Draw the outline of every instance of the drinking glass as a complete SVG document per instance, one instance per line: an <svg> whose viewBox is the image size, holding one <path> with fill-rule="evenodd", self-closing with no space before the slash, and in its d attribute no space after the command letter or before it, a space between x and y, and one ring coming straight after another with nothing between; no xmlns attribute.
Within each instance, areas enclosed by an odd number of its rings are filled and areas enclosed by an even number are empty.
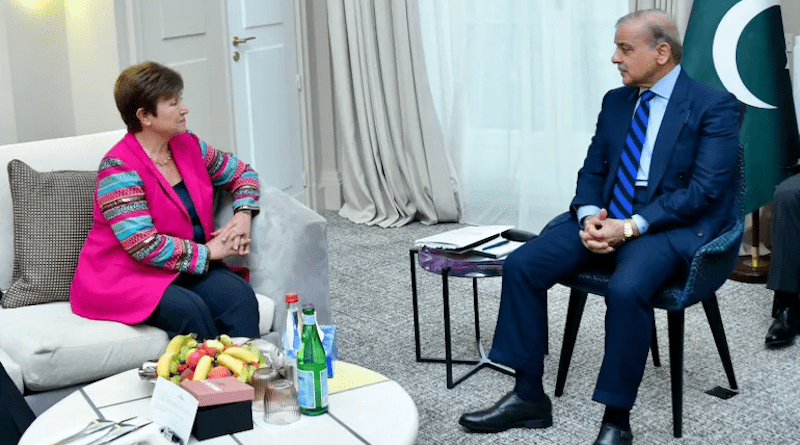
<svg viewBox="0 0 800 445"><path fill-rule="evenodd" d="M277 379L267 384L267 388L264 399L264 420L269 423L279 425L289 424L299 419L301 414L295 387L289 380L283 379Z"/></svg>
<svg viewBox="0 0 800 445"><path fill-rule="evenodd" d="M251 380L251 384L254 389L255 396L252 403L252 410L260 412L264 410L264 402L268 384L273 381L278 379L279 375L277 370L268 367L266 368L259 368L254 372Z"/></svg>

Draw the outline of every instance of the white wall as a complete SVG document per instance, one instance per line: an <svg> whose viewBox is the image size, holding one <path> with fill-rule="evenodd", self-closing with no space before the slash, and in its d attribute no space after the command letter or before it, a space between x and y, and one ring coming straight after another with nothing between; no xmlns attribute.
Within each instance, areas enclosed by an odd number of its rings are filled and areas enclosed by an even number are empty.
<svg viewBox="0 0 800 445"><path fill-rule="evenodd" d="M10 78L10 69L9 65L6 27L5 22L5 6L3 2L0 2L0 117L0 144L12 143L17 141L16 130L16 125L12 94L13 90Z"/></svg>
<svg viewBox="0 0 800 445"><path fill-rule="evenodd" d="M70 81L75 124L74 131L76 135L85 134L124 128L124 124L116 107L113 96L114 83L121 70L118 56L114 4L109 0L64 0Z"/></svg>
<svg viewBox="0 0 800 445"><path fill-rule="evenodd" d="M4 0L8 63L13 94L12 98L16 121L17 141L26 141L74 134L74 125L66 39L63 0Z"/></svg>
<svg viewBox="0 0 800 445"><path fill-rule="evenodd" d="M311 88L310 96L312 115L310 133L313 139L311 148L312 158L311 172L305 172L311 178L310 186L316 187L312 196L316 198L311 204L314 209L319 210L325 209L338 210L342 204L341 177L338 166L335 139L331 60L328 32L327 2L316 0L305 0L308 17L307 29L308 49L308 59Z"/></svg>
<svg viewBox="0 0 800 445"><path fill-rule="evenodd" d="M109 0L0 0L0 99L0 112L4 118L0 128L0 143L20 142L104 131L124 127L113 101L113 84L120 70L113 3Z"/></svg>

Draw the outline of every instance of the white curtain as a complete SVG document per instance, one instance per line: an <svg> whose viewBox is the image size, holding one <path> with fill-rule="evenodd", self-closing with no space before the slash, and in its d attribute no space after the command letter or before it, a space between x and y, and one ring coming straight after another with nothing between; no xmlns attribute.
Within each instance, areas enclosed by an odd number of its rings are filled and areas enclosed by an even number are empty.
<svg viewBox="0 0 800 445"><path fill-rule="evenodd" d="M633 10L659 9L672 16L682 37L684 35L688 22L693 0L630 0L632 9Z"/></svg>
<svg viewBox="0 0 800 445"><path fill-rule="evenodd" d="M576 179L594 130L603 95L607 90L621 85L620 75L610 60L615 48L613 40L616 20L629 11L629 0L419 0L423 43L431 88L447 146L453 159L461 187L462 222L478 224L510 224L522 229L538 232L552 217L566 210L575 190Z"/></svg>

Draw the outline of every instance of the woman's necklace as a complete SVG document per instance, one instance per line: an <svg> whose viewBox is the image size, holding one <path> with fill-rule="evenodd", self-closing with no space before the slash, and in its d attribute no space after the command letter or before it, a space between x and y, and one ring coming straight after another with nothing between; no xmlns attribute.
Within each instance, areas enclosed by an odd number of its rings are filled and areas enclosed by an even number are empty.
<svg viewBox="0 0 800 445"><path fill-rule="evenodd" d="M166 158L162 161L160 161L156 159L148 153L148 157L158 166L163 167L169 164L169 163L172 159L171 150L169 146L167 148L167 154Z"/></svg>

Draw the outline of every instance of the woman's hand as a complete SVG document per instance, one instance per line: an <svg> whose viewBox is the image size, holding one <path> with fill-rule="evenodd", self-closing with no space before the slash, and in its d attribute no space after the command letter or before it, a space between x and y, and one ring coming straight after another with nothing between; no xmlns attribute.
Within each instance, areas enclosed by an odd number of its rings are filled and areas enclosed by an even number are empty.
<svg viewBox="0 0 800 445"><path fill-rule="evenodd" d="M207 245L210 250L210 259L221 259L228 256L237 254L241 256L247 255L249 252L251 224L252 218L249 212L237 212L226 225L217 230L211 234L212 238ZM216 255L222 255L221 257L215 258Z"/></svg>
<svg viewBox="0 0 800 445"><path fill-rule="evenodd" d="M207 242L206 245L209 250L209 260L220 260L237 252L237 249L234 249L232 241L223 242L221 237L217 236Z"/></svg>

